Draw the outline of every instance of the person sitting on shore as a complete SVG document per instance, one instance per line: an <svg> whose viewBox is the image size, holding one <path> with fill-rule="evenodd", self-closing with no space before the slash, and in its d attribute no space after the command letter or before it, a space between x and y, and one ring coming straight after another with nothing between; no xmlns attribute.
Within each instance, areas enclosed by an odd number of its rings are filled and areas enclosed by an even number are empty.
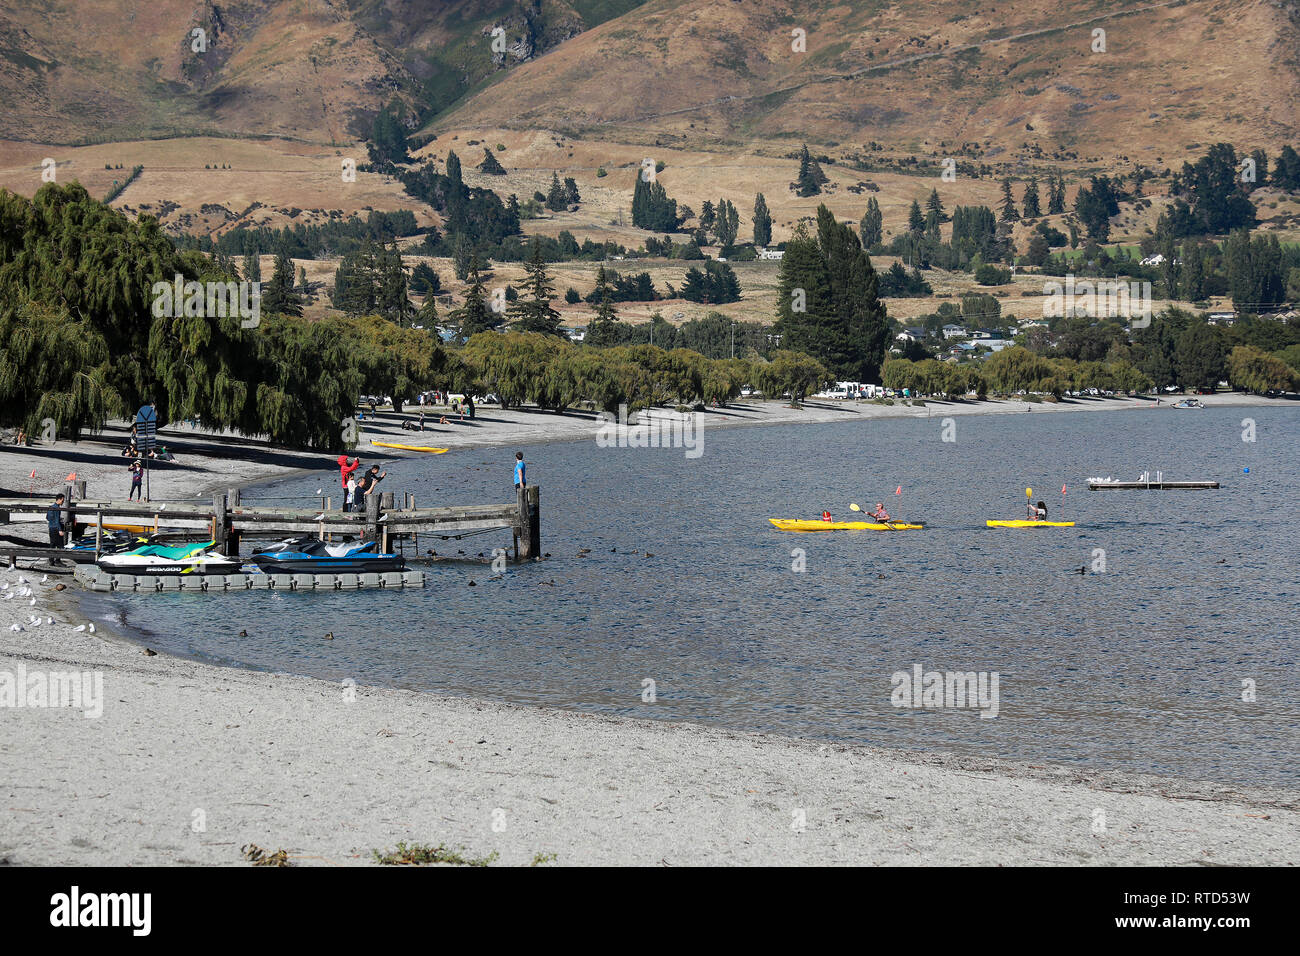
<svg viewBox="0 0 1300 956"><path fill-rule="evenodd" d="M889 522L891 519L889 515L883 506L883 502L877 502L875 509L869 513L871 517L875 518L881 522Z"/></svg>

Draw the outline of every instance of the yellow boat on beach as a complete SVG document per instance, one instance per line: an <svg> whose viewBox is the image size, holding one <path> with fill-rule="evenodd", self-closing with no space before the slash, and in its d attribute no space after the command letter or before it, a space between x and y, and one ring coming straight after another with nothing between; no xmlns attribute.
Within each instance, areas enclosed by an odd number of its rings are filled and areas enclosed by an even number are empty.
<svg viewBox="0 0 1300 956"><path fill-rule="evenodd" d="M372 440L372 445L381 447L398 449L402 450L440 454L448 452L449 448L428 447L382 442Z"/></svg>
<svg viewBox="0 0 1300 956"><path fill-rule="evenodd" d="M838 522L815 519L768 519L774 526L783 531L802 532L814 532L840 530L872 530L877 531L900 530L920 530L924 528L923 524L906 523L901 521L892 521L888 523L860 522Z"/></svg>

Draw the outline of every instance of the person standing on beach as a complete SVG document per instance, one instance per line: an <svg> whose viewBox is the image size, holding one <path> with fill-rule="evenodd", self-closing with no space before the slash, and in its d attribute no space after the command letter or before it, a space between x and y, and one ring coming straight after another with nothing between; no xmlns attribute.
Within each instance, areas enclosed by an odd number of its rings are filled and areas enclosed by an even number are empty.
<svg viewBox="0 0 1300 956"><path fill-rule="evenodd" d="M468 412L470 420L474 419L475 415L474 402L472 396L466 395L465 406Z"/></svg>
<svg viewBox="0 0 1300 956"><path fill-rule="evenodd" d="M142 492L143 468L142 461L138 458L129 465L131 480L131 488L128 496L128 500L141 500Z"/></svg>
<svg viewBox="0 0 1300 956"><path fill-rule="evenodd" d="M526 482L526 468L522 451L516 452L516 461L514 469L514 483L516 490L527 487Z"/></svg>
<svg viewBox="0 0 1300 956"><path fill-rule="evenodd" d="M63 511L65 496L62 492L55 496L54 502L47 511L47 523L50 546L54 548L63 548L65 543Z"/></svg>

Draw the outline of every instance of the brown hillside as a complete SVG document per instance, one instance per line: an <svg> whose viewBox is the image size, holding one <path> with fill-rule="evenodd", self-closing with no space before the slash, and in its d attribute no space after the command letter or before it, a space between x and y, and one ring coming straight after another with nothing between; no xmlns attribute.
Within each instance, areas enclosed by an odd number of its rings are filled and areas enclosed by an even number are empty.
<svg viewBox="0 0 1300 956"><path fill-rule="evenodd" d="M516 68L440 121L436 128L488 125L560 129L584 136L703 148L726 142L763 144L784 151L800 143L860 145L875 141L894 149L932 156L950 155L970 143L969 157L1002 163L1016 158L1108 163L1127 157L1151 165L1177 164L1205 144L1226 140L1245 150L1294 142L1300 114L1296 51L1300 30L1283 6L1263 0L1195 0L1133 5L1043 0L1020 4L931 3L912 0L887 5L817 2L761 4L719 0L655 0ZM806 29L807 53L792 53L792 30ZM1094 27L1106 30L1106 52L1091 52Z"/></svg>

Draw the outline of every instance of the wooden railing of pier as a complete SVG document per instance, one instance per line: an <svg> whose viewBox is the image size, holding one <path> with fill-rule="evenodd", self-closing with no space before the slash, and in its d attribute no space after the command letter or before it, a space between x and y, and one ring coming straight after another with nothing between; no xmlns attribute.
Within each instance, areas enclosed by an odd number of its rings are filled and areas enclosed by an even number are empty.
<svg viewBox="0 0 1300 956"><path fill-rule="evenodd" d="M413 495L403 494L400 508L392 492L367 495L365 512L346 512L332 509L332 497L323 497L319 508L243 504L239 488L212 496L211 502L148 502L87 498L83 481L78 489L69 484L65 491L65 528L81 523L96 530L97 542L107 524L131 523L156 530L162 527L209 536L223 555L237 556L242 538L278 538L302 534L316 534L323 538L342 534L377 541L382 552L400 540L417 540L420 533L444 539L501 529L512 531L516 560L540 558L540 490L535 486L517 490L516 501L510 503L417 508ZM45 514L53 501L30 498L0 498L0 525L9 525L12 514ZM0 555L57 557L61 552L50 547L0 547Z"/></svg>

